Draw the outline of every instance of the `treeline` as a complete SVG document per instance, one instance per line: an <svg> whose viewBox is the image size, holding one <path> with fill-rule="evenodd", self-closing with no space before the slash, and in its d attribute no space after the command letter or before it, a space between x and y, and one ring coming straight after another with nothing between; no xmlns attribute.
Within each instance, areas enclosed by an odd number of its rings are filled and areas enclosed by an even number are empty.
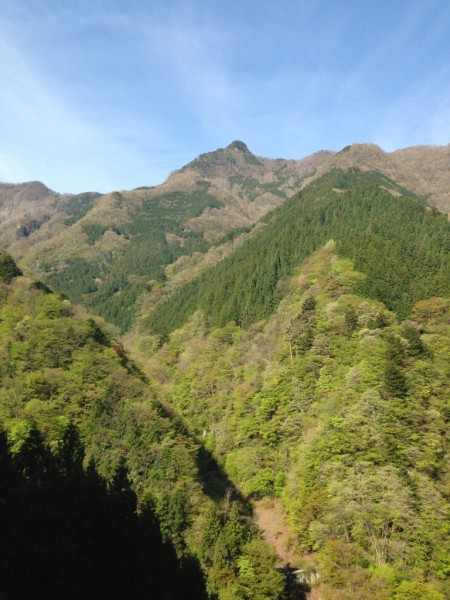
<svg viewBox="0 0 450 600"><path fill-rule="evenodd" d="M231 320L246 325L267 317L273 311L279 300L277 286L280 279L291 274L302 261L330 239L336 240L338 253L354 260L355 267L367 277L355 286L355 292L380 300L401 317L407 316L416 301L434 295L445 294L450 291L450 227L445 216L432 209L426 208L422 201L406 196L397 196L382 188L389 186L398 194L398 185L375 173L349 172L334 170L316 181L265 218L267 226L226 259L177 291L173 296L158 306L148 317L147 324L151 331L163 337L184 323L189 315L201 308L209 317L213 326L223 325Z"/></svg>

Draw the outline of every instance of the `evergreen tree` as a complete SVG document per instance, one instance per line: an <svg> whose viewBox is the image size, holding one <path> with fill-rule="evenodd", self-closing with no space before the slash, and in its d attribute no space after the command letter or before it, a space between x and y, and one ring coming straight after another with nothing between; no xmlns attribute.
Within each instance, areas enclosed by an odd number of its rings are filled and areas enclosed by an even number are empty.
<svg viewBox="0 0 450 600"><path fill-rule="evenodd" d="M388 361L384 370L383 383L384 389L388 396L399 398L404 398L408 393L407 383L401 369L392 361Z"/></svg>

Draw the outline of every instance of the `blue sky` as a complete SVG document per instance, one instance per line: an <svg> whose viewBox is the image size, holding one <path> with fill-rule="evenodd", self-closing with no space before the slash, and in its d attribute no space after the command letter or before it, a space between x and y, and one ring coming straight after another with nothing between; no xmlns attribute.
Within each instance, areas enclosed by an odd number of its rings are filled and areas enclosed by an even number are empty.
<svg viewBox="0 0 450 600"><path fill-rule="evenodd" d="M338 149L355 142L375 142L388 151L416 144L450 144L450 3L446 0L201 0L0 0L0 181L16 182L37 179L59 192L108 191L161 183L171 171L179 168L200 154L224 146L236 139L243 140L256 155L298 159L320 149Z"/></svg>

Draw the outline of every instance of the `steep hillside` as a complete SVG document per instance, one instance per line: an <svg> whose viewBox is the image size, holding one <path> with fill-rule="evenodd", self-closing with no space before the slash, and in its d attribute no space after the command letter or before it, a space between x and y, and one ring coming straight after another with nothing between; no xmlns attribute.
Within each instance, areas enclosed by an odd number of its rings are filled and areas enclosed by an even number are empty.
<svg viewBox="0 0 450 600"><path fill-rule="evenodd" d="M354 295L354 286L366 280L364 275L354 270L352 261L337 254L338 244L331 242L307 259L292 277L284 279L279 290L279 299L269 318L244 328L231 321L218 328L211 328L211 319L196 311L182 327L169 335L166 342L155 354L140 348L147 374L159 382L159 393L183 418L190 431L198 437L245 496L251 498L265 514L260 521L282 556L288 556L292 566L301 570L322 598L397 600L416 598L444 600L450 592L448 585L450 540L449 532L448 444L449 440L448 397L450 390L450 300L436 297L420 301L410 310L410 318L402 322L381 302ZM280 499L284 507L284 521L279 507Z"/></svg>
<svg viewBox="0 0 450 600"><path fill-rule="evenodd" d="M5 448L0 435L0 523L2 527L2 547L0 551L0 595L10 598L29 598L31 594L48 598L60 597L65 584L70 586L67 598L96 597L94 591L110 589L112 597L142 598L154 593L155 598L181 598L187 585L191 598L205 598L204 584L199 565L206 576L209 593L223 599L255 596L262 589L266 598L279 598L284 587L284 577L275 568L275 554L263 541L250 519L248 506L206 450L186 430L181 421L163 407L156 393L157 382L148 382L137 366L129 359L121 344L101 325L60 295L54 293L42 282L23 277L8 254L0 254L0 429L6 431L9 450ZM134 573L152 555L156 554L154 566L143 573ZM69 583L78 574L91 579ZM133 513L136 494L140 517ZM152 577L159 578L149 592Z"/></svg>
<svg viewBox="0 0 450 600"><path fill-rule="evenodd" d="M142 324L153 332L162 336L182 325L195 310L203 309L214 325L223 325L231 320L246 325L268 316L277 305L278 282L313 252L330 239L337 240L339 252L355 261L355 266L367 276L357 285L355 291L382 301L403 318L407 316L415 302L433 295L450 293L450 226L445 216L428 208L419 200L414 198L394 182L379 174L355 170L343 171L335 169L322 176L265 218L266 225L226 258L179 289L168 299L158 304Z"/></svg>
<svg viewBox="0 0 450 600"><path fill-rule="evenodd" d="M204 211L201 215L187 223L187 230L204 231L205 238L210 241L216 240L235 228L251 226L264 215L298 190L303 180L313 175L318 167L325 165L333 155L333 152L321 151L300 160L270 159L258 157L252 154L243 142L235 141L224 149L204 154L190 163L179 172L179 176L189 172L196 172L200 177L214 180L215 195L223 200L224 206L217 209Z"/></svg>
<svg viewBox="0 0 450 600"><path fill-rule="evenodd" d="M313 586L312 598L347 600L443 600L450 595L449 462L450 324L450 223L440 209L447 205L448 148L412 148L388 154L373 145L353 145L337 153L319 153L301 161L271 160L254 156L241 141L197 158L158 186L103 195L58 196L40 184L3 187L0 237L23 258L22 271L37 270L44 282L25 277L10 256L0 249L0 423L9 444L0 448L8 476L32 499L37 496L33 481L66 486L60 467L67 431L79 432L78 483L94 468L107 506L120 473L124 493L136 494L137 512L154 514L160 532L153 541L169 550L169 557L182 578L191 574L200 598L204 592L198 568L205 574L207 593L218 600L283 599L286 572L298 595ZM127 333L120 343L113 326L91 318L72 302L78 301ZM33 461L34 451L50 466L44 473ZM22 450L34 466L30 471L20 467ZM14 517L14 503L0 498ZM54 294L49 285L67 295Z"/></svg>
<svg viewBox="0 0 450 600"><path fill-rule="evenodd" d="M135 600L148 600L150 589L152 598L170 600L183 597L187 584L190 589L190 597L199 600L207 599L201 572L192 565L179 561L171 545L163 542L151 507L146 507L136 514L136 495L132 492L123 467L118 468L111 482L107 484L91 467L85 471L83 467L84 450L74 425L61 425L60 436L56 449L47 447L39 432L31 427L27 437L19 447L8 448L4 435L0 432L0 520L2 539L0 550L0 596L12 600L24 600L35 597L57 600L63 597L67 600L92 599L106 596L113 600L125 597Z"/></svg>
<svg viewBox="0 0 450 600"><path fill-rule="evenodd" d="M254 156L242 142L234 142L227 147L202 156L171 176L160 186L113 193L98 198L90 194L69 199L55 195L40 184L34 184L35 195L25 186L30 200L25 204L20 202L21 186L9 186L11 194L15 193L9 216L0 226L5 246L34 271L42 273L45 280L67 294L73 300L81 303L124 330L131 324L139 295L156 287L165 279L164 269L180 257L205 252L213 244L220 243L225 235L251 228L261 217L281 203L299 187L301 181L330 157L332 153L322 152L299 161L260 159ZM67 215L69 207L73 209L74 216Z"/></svg>
<svg viewBox="0 0 450 600"><path fill-rule="evenodd" d="M76 195L62 195L55 193L40 182L35 181L21 184L10 184L0 183L0 245L9 249L17 258L21 258L28 253L33 246L54 236L74 223L94 206L100 195L94 192L89 192Z"/></svg>
<svg viewBox="0 0 450 600"><path fill-rule="evenodd" d="M0 205L3 217L0 223L0 242L27 266L70 297L124 330L129 328L136 314L136 304L150 309L160 298L169 295L178 287L180 278L172 282L172 275L183 270L183 281L191 279L207 266L233 252L235 247L230 241L248 233L262 218L301 188L307 188L311 181L336 167L346 170L356 168L364 171L377 172L389 178L388 188L395 190L399 184L444 211L450 208L448 195L450 167L448 147L418 147L387 153L370 144L352 145L337 153L322 151L301 160L268 159L254 156L243 142L235 141L225 148L204 154L171 175L163 185L103 195L89 193L76 196L59 196L37 182L15 186L2 184L0 188Z"/></svg>
<svg viewBox="0 0 450 600"><path fill-rule="evenodd" d="M389 153L385 152L377 146L372 144L354 144L337 153L326 165L319 168L317 174L319 175L330 169L337 167L343 169L355 168L378 172L392 179L417 195L426 199L429 204L448 214L450 213L450 145L444 146L419 146L402 149Z"/></svg>
<svg viewBox="0 0 450 600"><path fill-rule="evenodd" d="M190 432L199 438L245 497L252 499L258 521L275 547L324 598L398 600L416 597L441 600L448 596L449 557L448 423L449 363L450 226L446 217L381 173L353 169L328 171L263 219L263 223L216 265L200 268L200 274L173 288L170 296L143 314L127 339L149 375L159 383L159 395L183 418Z"/></svg>

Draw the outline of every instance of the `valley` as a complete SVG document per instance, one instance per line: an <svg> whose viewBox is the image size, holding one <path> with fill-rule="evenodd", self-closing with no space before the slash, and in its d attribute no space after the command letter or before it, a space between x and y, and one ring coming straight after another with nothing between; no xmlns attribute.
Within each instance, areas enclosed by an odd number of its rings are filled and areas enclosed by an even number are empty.
<svg viewBox="0 0 450 600"><path fill-rule="evenodd" d="M135 598L143 597L151 579L159 581L158 598L177 598L185 585L192 585L192 597L222 600L304 598L311 600L445 600L450 594L449 464L450 408L450 147L421 147L387 153L372 144L355 144L338 152L322 151L300 160L255 157L244 143L236 140L225 148L200 155L158 186L100 194L59 195L37 182L0 185L0 306L0 423L5 433L4 470L32 502L38 492L27 481L64 487L61 457L72 429L79 440L69 451L79 473L71 485L87 486L81 473L95 472L97 495L132 498L130 510L144 525L147 553L135 559L155 565L136 586ZM310 584L286 588L286 569L315 574ZM171 572L158 579L158 561L163 554ZM80 543L70 531L63 552ZM58 597L62 589L55 584L48 597ZM14 506L3 491L3 506ZM14 588L4 589L15 600Z"/></svg>

